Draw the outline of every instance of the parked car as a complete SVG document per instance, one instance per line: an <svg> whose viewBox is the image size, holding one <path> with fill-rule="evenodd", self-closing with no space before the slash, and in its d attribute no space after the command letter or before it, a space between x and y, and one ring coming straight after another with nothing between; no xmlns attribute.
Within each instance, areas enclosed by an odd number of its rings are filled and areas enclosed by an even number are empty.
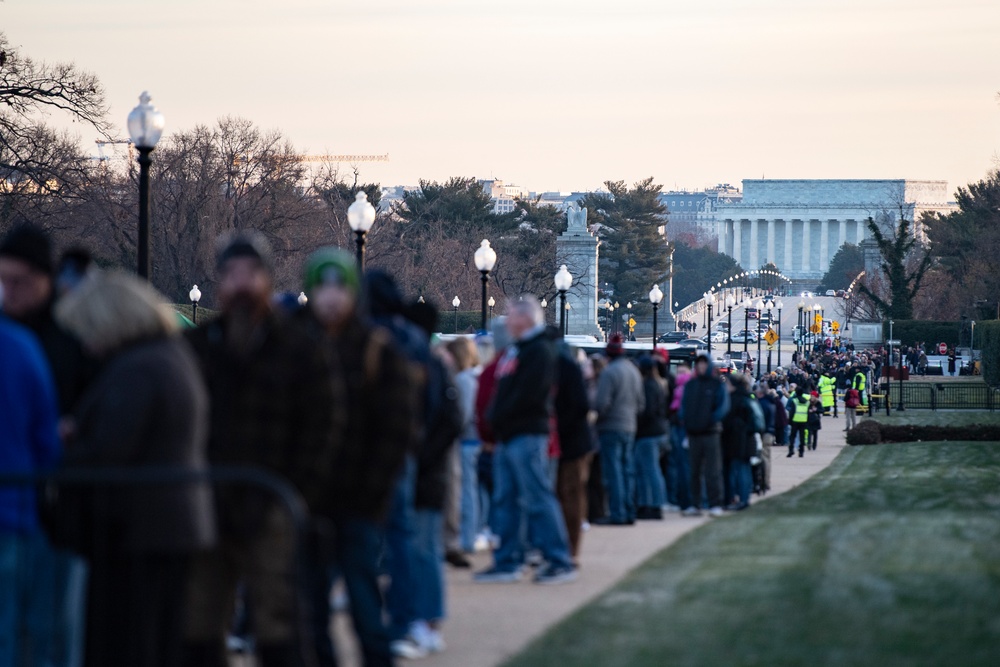
<svg viewBox="0 0 1000 667"><path fill-rule="evenodd" d="M677 343L688 339L689 337L686 332L678 331L673 331L671 332L667 332L661 335L658 339L658 343Z"/></svg>
<svg viewBox="0 0 1000 667"><path fill-rule="evenodd" d="M752 331L742 330L732 338L732 342L741 344L745 342L752 343L756 343L758 339L758 335Z"/></svg>
<svg viewBox="0 0 1000 667"><path fill-rule="evenodd" d="M747 308L747 317L750 319L757 319L759 316L758 312L756 308Z"/></svg>
<svg viewBox="0 0 1000 667"><path fill-rule="evenodd" d="M689 339L684 340L677 343L676 346L682 348L707 349L707 343L701 340L697 339L693 339L689 338Z"/></svg>
<svg viewBox="0 0 1000 667"><path fill-rule="evenodd" d="M836 295L836 290L828 290L825 292L825 296L830 297L835 297Z"/></svg>
<svg viewBox="0 0 1000 667"><path fill-rule="evenodd" d="M714 332L711 337L712 343L724 343L728 342L729 337L727 332Z"/></svg>

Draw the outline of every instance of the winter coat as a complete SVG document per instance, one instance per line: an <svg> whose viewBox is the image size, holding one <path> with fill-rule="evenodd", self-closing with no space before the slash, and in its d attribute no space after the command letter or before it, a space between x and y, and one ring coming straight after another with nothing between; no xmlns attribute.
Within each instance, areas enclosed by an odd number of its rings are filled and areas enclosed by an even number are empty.
<svg viewBox="0 0 1000 667"><path fill-rule="evenodd" d="M493 432L501 443L522 435L549 435L553 396L557 370L557 355L554 344L540 328L506 350L497 367L495 395L488 416Z"/></svg>
<svg viewBox="0 0 1000 667"><path fill-rule="evenodd" d="M76 413L77 439L67 451L66 467L157 468L185 472L207 471L206 449L209 423L208 395L188 343L176 336L132 343L112 355L81 400ZM102 486L89 495L92 499L93 539L112 549L134 552L188 552L210 547L216 536L210 484L201 482L159 484L139 482L135 484Z"/></svg>
<svg viewBox="0 0 1000 667"><path fill-rule="evenodd" d="M645 408L645 396L642 377L635 365L623 355L614 359L604 368L599 378L595 401L598 414L597 428L599 432L622 432L635 434L638 414Z"/></svg>
<svg viewBox="0 0 1000 667"><path fill-rule="evenodd" d="M666 418L666 396L662 381L654 377L645 377L643 381L645 404L644 409L639 413L637 423L636 438L658 437L667 433L668 424Z"/></svg>
<svg viewBox="0 0 1000 667"><path fill-rule="evenodd" d="M558 385L554 402L554 406L557 423L557 430L562 460L576 460L594 450L594 443L591 430L586 422L589 409L589 399L586 384L579 364L572 358L567 349L562 349L558 358Z"/></svg>
<svg viewBox="0 0 1000 667"><path fill-rule="evenodd" d="M57 464L61 447L57 432L58 416L57 394L48 363L36 338L25 328L12 322L0 314L0 473L15 473L28 474L46 472ZM0 532L34 533L39 529L34 489L29 486L0 486Z"/></svg>
<svg viewBox="0 0 1000 667"><path fill-rule="evenodd" d="M754 400L743 388L737 388L732 394L730 408L722 421L721 445L724 460L738 460L748 462L756 452L756 443L753 414L750 401Z"/></svg>
<svg viewBox="0 0 1000 667"><path fill-rule="evenodd" d="M713 374L713 367L710 362L704 375L696 375L685 384L681 403L680 422L689 434L697 435L720 432L723 419L730 409L730 397L723 380Z"/></svg>

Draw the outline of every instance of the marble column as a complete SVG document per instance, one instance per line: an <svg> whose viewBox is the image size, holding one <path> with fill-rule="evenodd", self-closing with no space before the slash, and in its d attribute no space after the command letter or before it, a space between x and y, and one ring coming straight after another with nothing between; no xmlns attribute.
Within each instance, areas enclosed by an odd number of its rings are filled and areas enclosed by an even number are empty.
<svg viewBox="0 0 1000 667"><path fill-rule="evenodd" d="M750 223L750 263L751 267L755 268L759 267L759 257L758 253L759 241L759 220L754 219Z"/></svg>
<svg viewBox="0 0 1000 667"><path fill-rule="evenodd" d="M802 220L803 232L803 246L802 271L807 273L811 270L810 267L811 241L810 235L811 231L811 220Z"/></svg>
<svg viewBox="0 0 1000 667"><path fill-rule="evenodd" d="M829 265L829 221L825 219L821 221L820 228L820 248L819 265L817 268L825 273Z"/></svg>
<svg viewBox="0 0 1000 667"><path fill-rule="evenodd" d="M857 220L856 223L856 244L860 245L866 236L866 226L867 222L863 220Z"/></svg>
<svg viewBox="0 0 1000 667"><path fill-rule="evenodd" d="M724 220L719 221L718 238L718 252L721 254L728 254L727 244L728 226L728 221Z"/></svg>
<svg viewBox="0 0 1000 667"><path fill-rule="evenodd" d="M775 220L770 218L767 222L767 262L776 263L775 238Z"/></svg>
<svg viewBox="0 0 1000 667"><path fill-rule="evenodd" d="M846 243L847 237L847 220L839 220L839 227L838 250Z"/></svg>
<svg viewBox="0 0 1000 667"><path fill-rule="evenodd" d="M742 220L734 219L733 222L733 253L732 255L736 262L742 266Z"/></svg>
<svg viewBox="0 0 1000 667"><path fill-rule="evenodd" d="M793 242L793 225L791 219L786 219L784 222L784 229L785 233L784 240L784 260L783 271L794 271L793 262L792 248Z"/></svg>

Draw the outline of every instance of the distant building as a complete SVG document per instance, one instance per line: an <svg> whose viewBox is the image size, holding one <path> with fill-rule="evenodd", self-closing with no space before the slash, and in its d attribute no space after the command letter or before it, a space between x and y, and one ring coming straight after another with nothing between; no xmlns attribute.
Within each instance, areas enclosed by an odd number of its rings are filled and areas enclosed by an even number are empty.
<svg viewBox="0 0 1000 667"><path fill-rule="evenodd" d="M713 236L717 233L716 212L719 206L725 204L737 203L742 200L742 192L737 188L727 183L700 191L689 191L685 190L662 193L659 198L660 202L666 206L668 223L696 225Z"/></svg>
<svg viewBox="0 0 1000 667"><path fill-rule="evenodd" d="M494 213L499 214L503 214L512 212L516 209L516 204L515 200L519 198L524 199L528 197L529 193L527 189L517 185L506 183L500 180L479 180L485 192L489 194L494 203Z"/></svg>
<svg viewBox="0 0 1000 667"><path fill-rule="evenodd" d="M791 279L818 280L827 272L832 256L846 242L858 244L868 236L867 221L870 217L887 226L897 223L901 214L917 222L915 229L918 238L926 238L918 219L925 212L949 213L957 208L949 199L947 181L887 180L748 180L743 180L742 200L718 204L714 213L719 251L731 256L746 269L758 268L768 261L774 263Z"/></svg>

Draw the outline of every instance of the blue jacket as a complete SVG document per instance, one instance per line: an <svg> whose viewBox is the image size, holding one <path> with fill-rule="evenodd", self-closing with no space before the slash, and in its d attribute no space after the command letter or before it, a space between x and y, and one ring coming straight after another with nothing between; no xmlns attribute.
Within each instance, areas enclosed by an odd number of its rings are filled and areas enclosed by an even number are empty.
<svg viewBox="0 0 1000 667"><path fill-rule="evenodd" d="M0 473L29 474L50 470L57 464L60 453L57 398L51 371L40 345L28 330L0 316ZM38 522L34 486L0 487L0 531L7 532L28 533L38 531Z"/></svg>

